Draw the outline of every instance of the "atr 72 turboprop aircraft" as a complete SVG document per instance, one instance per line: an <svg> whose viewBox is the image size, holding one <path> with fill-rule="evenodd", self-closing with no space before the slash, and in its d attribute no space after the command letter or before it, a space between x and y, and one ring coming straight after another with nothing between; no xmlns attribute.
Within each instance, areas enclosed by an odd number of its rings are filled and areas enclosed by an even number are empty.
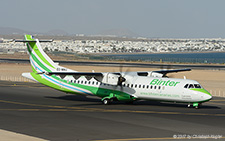
<svg viewBox="0 0 225 141"><path fill-rule="evenodd" d="M171 73L183 71L190 71L190 69L165 70L142 72L98 72L78 72L61 66L57 63L54 63L49 57L43 50L40 45L41 40L35 39L30 35L25 35L25 40L17 40L17 42L25 42L27 46L28 51L33 72L29 73L24 73L21 75L27 78L41 83L45 85L64 92L68 93L86 95L91 95L101 97L104 105L108 104L113 101L121 101L132 102L136 100L153 100L171 102L187 103L189 108L192 104L197 109L199 105L212 99L212 95L201 86L198 82L194 80L182 79L168 78L166 75L167 73Z"/></svg>

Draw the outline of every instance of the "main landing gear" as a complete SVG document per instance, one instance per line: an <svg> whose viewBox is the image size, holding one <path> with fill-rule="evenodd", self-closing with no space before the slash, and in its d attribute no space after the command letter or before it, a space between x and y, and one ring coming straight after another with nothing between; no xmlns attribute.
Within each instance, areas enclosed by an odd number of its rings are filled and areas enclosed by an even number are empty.
<svg viewBox="0 0 225 141"><path fill-rule="evenodd" d="M109 105L111 102L111 100L107 98L106 98L102 100L103 104L105 105Z"/></svg>

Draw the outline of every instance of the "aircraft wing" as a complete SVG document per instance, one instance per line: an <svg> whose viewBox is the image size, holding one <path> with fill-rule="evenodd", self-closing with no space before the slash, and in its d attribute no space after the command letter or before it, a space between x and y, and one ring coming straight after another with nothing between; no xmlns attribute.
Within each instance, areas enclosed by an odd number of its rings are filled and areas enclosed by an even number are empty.
<svg viewBox="0 0 225 141"><path fill-rule="evenodd" d="M172 70L166 70L152 71L154 72L163 74L164 77L167 73L175 73L185 71L191 71L191 69L176 69Z"/></svg>
<svg viewBox="0 0 225 141"><path fill-rule="evenodd" d="M71 75L86 76L102 76L103 74L102 73L88 72L48 72L45 74L52 75Z"/></svg>
<svg viewBox="0 0 225 141"><path fill-rule="evenodd" d="M77 79L82 76L86 76L84 77L89 78L96 77L94 78L99 77L103 77L103 73L89 72L41 72L43 73L38 73L40 74L55 75L59 75L62 79L66 76L68 75L72 75L75 79Z"/></svg>

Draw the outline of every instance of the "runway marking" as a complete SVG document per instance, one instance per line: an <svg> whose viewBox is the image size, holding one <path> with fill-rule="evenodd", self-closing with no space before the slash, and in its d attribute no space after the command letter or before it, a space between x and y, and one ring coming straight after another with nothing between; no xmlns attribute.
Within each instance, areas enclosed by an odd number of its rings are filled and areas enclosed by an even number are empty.
<svg viewBox="0 0 225 141"><path fill-rule="evenodd" d="M177 138L173 137L175 138L171 137L166 137L164 138L136 138L122 139L112 139L98 140L93 140L96 141L140 141L155 140L183 140L198 139L203 139L204 141L205 138L196 137L190 138L190 139L186 137L187 138L183 137L185 138L178 138L180 137ZM217 138L213 137L209 137L205 139L224 139L225 137L221 137Z"/></svg>
<svg viewBox="0 0 225 141"><path fill-rule="evenodd" d="M208 104L219 105L225 105L225 103L217 103L211 102Z"/></svg>
<svg viewBox="0 0 225 141"><path fill-rule="evenodd" d="M29 103L25 103L12 101L0 100L0 102L5 103L21 105L32 106L36 107L40 107L49 108L47 109L39 109L35 108L27 109L0 109L0 111L36 111L54 111L58 112L75 111L92 112L103 112L120 113L131 113L148 114L159 114L176 115L183 115L200 116L220 116L225 117L225 114L217 114L199 113L185 113L177 112L155 111L146 111L128 110L124 110L108 109L94 108L76 107L61 106L47 105L35 104Z"/></svg>
<svg viewBox="0 0 225 141"><path fill-rule="evenodd" d="M42 88L49 88L45 86L31 86L27 85L13 84L8 84L10 85L3 84L5 85L1 84L0 85L0 86L4 86L13 87L29 87Z"/></svg>
<svg viewBox="0 0 225 141"><path fill-rule="evenodd" d="M225 101L225 100L209 100L212 101Z"/></svg>
<svg viewBox="0 0 225 141"><path fill-rule="evenodd" d="M123 139L113 139L99 140L93 140L96 141L143 141L146 140L144 141L149 140L168 140L177 139L175 138L167 137L169 138L137 138Z"/></svg>

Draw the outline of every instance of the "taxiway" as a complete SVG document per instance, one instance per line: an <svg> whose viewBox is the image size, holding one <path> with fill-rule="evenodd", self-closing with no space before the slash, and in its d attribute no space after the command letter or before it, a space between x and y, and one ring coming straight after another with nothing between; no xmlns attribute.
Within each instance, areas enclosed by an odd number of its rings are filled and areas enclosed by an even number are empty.
<svg viewBox="0 0 225 141"><path fill-rule="evenodd" d="M66 94L52 89L36 83L19 83L3 81L0 81L0 128L4 130L10 131L27 135L44 139L57 141L66 140L80 141L87 140L100 140L109 141L114 140L118 141L139 140L168 140L175 139L179 137L184 137L180 139L188 139L187 137L193 137L198 135L213 136L220 135L223 139L225 135L225 126L224 122L225 116L225 99L216 97L210 102L204 103L200 109L189 108L184 104L166 103L151 101L140 101L136 102L132 105L126 104L122 102L115 102L110 105L102 105L100 99L93 97L88 97Z"/></svg>

